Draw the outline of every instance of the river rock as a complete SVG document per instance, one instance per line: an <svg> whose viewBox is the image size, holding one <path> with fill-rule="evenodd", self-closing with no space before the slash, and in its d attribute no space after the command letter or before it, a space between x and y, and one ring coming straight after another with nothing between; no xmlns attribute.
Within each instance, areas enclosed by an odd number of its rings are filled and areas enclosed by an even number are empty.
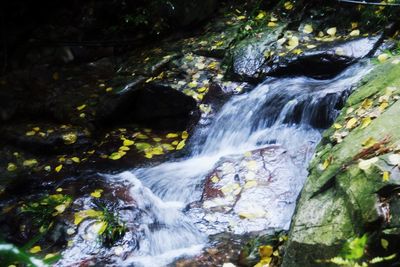
<svg viewBox="0 0 400 267"><path fill-rule="evenodd" d="M233 49L231 63L229 67L227 75L233 77L238 80L253 81L262 81L268 76L304 75L317 78L322 78L335 76L348 66L357 61L369 55L373 54L378 47L382 39L382 35L363 37L346 38L327 41L316 37L308 37L301 33L286 31L284 37L282 36L285 25L276 27L274 30L268 30L262 33L258 37L248 38L242 41ZM291 46L287 43L294 39L296 46Z"/></svg>
<svg viewBox="0 0 400 267"><path fill-rule="evenodd" d="M397 206L398 196L394 188L398 188L400 180L398 164L400 132L397 123L392 119L400 114L399 89L399 73L400 69L397 63L398 58L379 66L365 79L365 84L360 87L350 96L342 113L331 128L324 133L324 138L319 146L315 157L310 166L310 174L300 196L292 222L286 251L283 266L321 266L316 260L327 260L339 254L346 240L362 235L368 231L372 236L390 233L396 236L398 226L392 226L392 220L397 217ZM377 251L367 250L368 256L376 255ZM355 119L356 123L353 127L348 122ZM377 140L367 145L366 140ZM364 120L368 120L368 124L360 124ZM390 255L391 251L386 250L385 254ZM339 125L346 125L338 130Z"/></svg>
<svg viewBox="0 0 400 267"><path fill-rule="evenodd" d="M240 155L224 158L220 161L207 177L199 206L191 211L195 217L200 218L200 227L211 234L227 231L236 234L241 234L269 229L279 229L288 228L288 223L293 212L296 199L302 184L302 178L307 174L294 171L306 155L305 151L295 156L289 154L283 147L276 145L246 153L246 155Z"/></svg>

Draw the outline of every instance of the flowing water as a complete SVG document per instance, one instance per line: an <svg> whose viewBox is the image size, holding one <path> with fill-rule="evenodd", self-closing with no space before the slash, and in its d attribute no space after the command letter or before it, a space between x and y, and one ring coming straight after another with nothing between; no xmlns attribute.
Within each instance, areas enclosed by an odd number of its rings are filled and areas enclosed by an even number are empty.
<svg viewBox="0 0 400 267"><path fill-rule="evenodd" d="M211 125L207 128L202 127L195 132L191 141L187 146L190 151L186 158L146 168L135 169L115 175L105 175L110 183L119 183L130 188L130 194L143 214L135 222L142 234L132 256L117 259L116 266L165 266L178 257L196 255L207 244L208 235L230 230L234 233L240 234L272 228L277 229L287 229L294 210L296 200L307 174L307 165L321 136L321 127L329 126L337 116L338 108L342 104L353 85L368 72L369 67L364 65L356 65L349 68L335 78L327 80L316 80L308 77L270 78L246 94L233 96L217 113ZM221 158L233 155L242 155L246 152L268 147L273 145L281 148L295 163L279 163L282 170L276 183L271 183L269 189L256 193L270 203L268 218L244 222L236 214L212 214L215 220L206 220L207 215L201 207L194 212L188 209L188 205L201 199L205 179ZM248 209L253 207L254 196L242 196L241 203ZM234 228L228 228L218 222L237 220ZM276 158L263 164L278 164ZM277 195L282 195L286 198L274 202ZM66 252L64 258L69 255L73 258L73 252Z"/></svg>

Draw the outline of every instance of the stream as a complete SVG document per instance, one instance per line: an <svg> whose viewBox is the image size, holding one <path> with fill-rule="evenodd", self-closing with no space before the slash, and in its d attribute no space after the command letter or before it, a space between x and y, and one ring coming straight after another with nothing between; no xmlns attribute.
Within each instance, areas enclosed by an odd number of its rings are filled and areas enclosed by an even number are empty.
<svg viewBox="0 0 400 267"><path fill-rule="evenodd" d="M333 79L319 80L303 76L282 78L269 78L249 92L232 96L216 114L208 127L198 127L187 146L189 153L185 158L143 168L134 169L115 175L103 175L109 183L114 183L129 188L129 194L141 211L141 215L134 218L138 236L127 235L124 239L135 238L135 244L124 243L124 249L133 252L126 256L113 258L114 266L135 266L146 267L167 265L180 258L198 255L209 243L209 237L221 233L229 233L240 235L271 230L289 229L297 198L307 176L307 166L321 137L322 130L332 124L351 89L371 68L366 64L362 63L349 67ZM71 265L92 252L93 248L82 242L65 251L59 266ZM204 183L216 172L221 174L216 182L224 194L208 198L204 197ZM250 169L249 165L263 165L264 169L261 173L258 167ZM270 178L261 176L263 172L270 172ZM258 186L248 186L255 181ZM226 189L232 185L236 186L230 190ZM261 158L255 156L260 151ZM225 206L231 207L228 211Z"/></svg>

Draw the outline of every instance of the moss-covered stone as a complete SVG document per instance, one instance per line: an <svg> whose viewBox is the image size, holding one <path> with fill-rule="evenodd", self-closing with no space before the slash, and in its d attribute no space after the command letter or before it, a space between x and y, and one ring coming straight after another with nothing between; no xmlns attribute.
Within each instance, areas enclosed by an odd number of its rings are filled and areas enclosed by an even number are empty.
<svg viewBox="0 0 400 267"><path fill-rule="evenodd" d="M400 66L397 59L393 59L386 63L376 66L349 98L341 114L334 125L324 133L324 137L310 166L310 174L299 199L289 236L289 240L283 266L308 266L319 265L316 260L328 259L339 254L342 244L349 238L370 231L380 231L388 226L385 222L389 220L380 207L382 203L381 191L388 187L398 185L399 181L397 176L398 168L388 157L399 152L400 130L397 119L400 113L400 101L398 96L400 92ZM341 138L335 138L342 132ZM382 175L387 171L388 177Z"/></svg>

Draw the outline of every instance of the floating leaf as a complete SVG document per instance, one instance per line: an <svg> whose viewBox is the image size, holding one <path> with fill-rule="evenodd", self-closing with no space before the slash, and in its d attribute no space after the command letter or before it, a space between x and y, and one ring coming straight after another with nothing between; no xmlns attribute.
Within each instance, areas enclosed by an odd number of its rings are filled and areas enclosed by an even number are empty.
<svg viewBox="0 0 400 267"><path fill-rule="evenodd" d="M266 14L266 12L264 11L260 11L259 13L255 18L256 20L260 20L264 18L265 18Z"/></svg>
<svg viewBox="0 0 400 267"><path fill-rule="evenodd" d="M201 87L196 90L200 93L204 93L207 89L207 87Z"/></svg>
<svg viewBox="0 0 400 267"><path fill-rule="evenodd" d="M41 251L41 247L39 246L35 246L31 248L29 252L33 254L37 253Z"/></svg>
<svg viewBox="0 0 400 267"><path fill-rule="evenodd" d="M293 8L293 3L289 1L288 1L284 3L284 8L287 10L292 10Z"/></svg>
<svg viewBox="0 0 400 267"><path fill-rule="evenodd" d="M8 163L7 167L7 171L12 172L16 170L17 168L17 166L13 163Z"/></svg>
<svg viewBox="0 0 400 267"><path fill-rule="evenodd" d="M357 119L356 118L352 118L347 122L346 127L347 129L351 129L354 128L357 122Z"/></svg>
<svg viewBox="0 0 400 267"><path fill-rule="evenodd" d="M54 215L53 213L53 216L63 213L65 210L69 205L69 203L62 203L64 204L57 205L55 208L55 210L58 212Z"/></svg>
<svg viewBox="0 0 400 267"><path fill-rule="evenodd" d="M183 131L181 135L182 140L183 139L187 139L189 135L187 131Z"/></svg>
<svg viewBox="0 0 400 267"><path fill-rule="evenodd" d="M299 45L299 41L298 37L294 36L293 36L289 39L287 48L289 49L293 49L297 47Z"/></svg>
<svg viewBox="0 0 400 267"><path fill-rule="evenodd" d="M270 27L275 27L278 25L274 22L270 21L271 22L268 22L267 26Z"/></svg>
<svg viewBox="0 0 400 267"><path fill-rule="evenodd" d="M106 229L108 225L108 223L104 221L99 221L101 222L97 222L92 226L93 231L99 235L102 235Z"/></svg>
<svg viewBox="0 0 400 267"><path fill-rule="evenodd" d="M244 188L246 189L251 188L257 186L257 184L258 184L256 180L251 180L247 181L243 187Z"/></svg>
<svg viewBox="0 0 400 267"><path fill-rule="evenodd" d="M311 24L306 24L303 29L303 33L309 34L313 32L313 28Z"/></svg>
<svg viewBox="0 0 400 267"><path fill-rule="evenodd" d="M366 160L364 160L360 159L360 161L358 165L359 168L363 170L368 170L371 166L373 164L377 162L378 162L379 159L377 157L373 157L373 158Z"/></svg>
<svg viewBox="0 0 400 267"><path fill-rule="evenodd" d="M390 105L386 102L384 102L380 104L379 108L382 112L383 111Z"/></svg>
<svg viewBox="0 0 400 267"><path fill-rule="evenodd" d="M265 245L267 246L260 246L259 249L259 254L262 259L267 258L272 256L273 252L273 247L269 245Z"/></svg>
<svg viewBox="0 0 400 267"><path fill-rule="evenodd" d="M152 139L156 142L158 142L162 141L162 138L155 137L155 138Z"/></svg>
<svg viewBox="0 0 400 267"><path fill-rule="evenodd" d="M55 170L57 173L60 172L63 167L63 165L62 164L58 165L56 168L55 166Z"/></svg>
<svg viewBox="0 0 400 267"><path fill-rule="evenodd" d="M175 150L175 147L170 144L162 144L162 147L167 150L170 151Z"/></svg>
<svg viewBox="0 0 400 267"><path fill-rule="evenodd" d="M245 16L241 15L243 16L238 16L237 19L240 20L245 20L246 18L246 16Z"/></svg>
<svg viewBox="0 0 400 267"><path fill-rule="evenodd" d="M185 145L185 140L183 140L177 144L176 150L181 150Z"/></svg>
<svg viewBox="0 0 400 267"><path fill-rule="evenodd" d="M188 86L188 87L193 88L197 87L198 85L197 81L193 81L189 83Z"/></svg>
<svg viewBox="0 0 400 267"><path fill-rule="evenodd" d="M136 135L136 138L144 140L149 138L148 137L148 136L144 134L140 133L141 134Z"/></svg>
<svg viewBox="0 0 400 267"><path fill-rule="evenodd" d="M364 109L368 109L373 105L373 101L370 99L368 98L366 99L362 102L361 107Z"/></svg>
<svg viewBox="0 0 400 267"><path fill-rule="evenodd" d="M219 177L215 175L211 177L211 180L214 184L215 183L219 182Z"/></svg>
<svg viewBox="0 0 400 267"><path fill-rule="evenodd" d="M120 148L119 146L119 151L128 151L131 149L129 147L125 146L121 146Z"/></svg>
<svg viewBox="0 0 400 267"><path fill-rule="evenodd" d="M330 158L327 159L326 158L322 165L321 169L323 170L327 169L331 162Z"/></svg>
<svg viewBox="0 0 400 267"><path fill-rule="evenodd" d="M97 189L89 195L93 196L92 197L96 198L100 198L103 191L103 189Z"/></svg>
<svg viewBox="0 0 400 267"><path fill-rule="evenodd" d="M389 181L390 177L390 173L388 171L384 171L382 176L382 180L385 182Z"/></svg>

